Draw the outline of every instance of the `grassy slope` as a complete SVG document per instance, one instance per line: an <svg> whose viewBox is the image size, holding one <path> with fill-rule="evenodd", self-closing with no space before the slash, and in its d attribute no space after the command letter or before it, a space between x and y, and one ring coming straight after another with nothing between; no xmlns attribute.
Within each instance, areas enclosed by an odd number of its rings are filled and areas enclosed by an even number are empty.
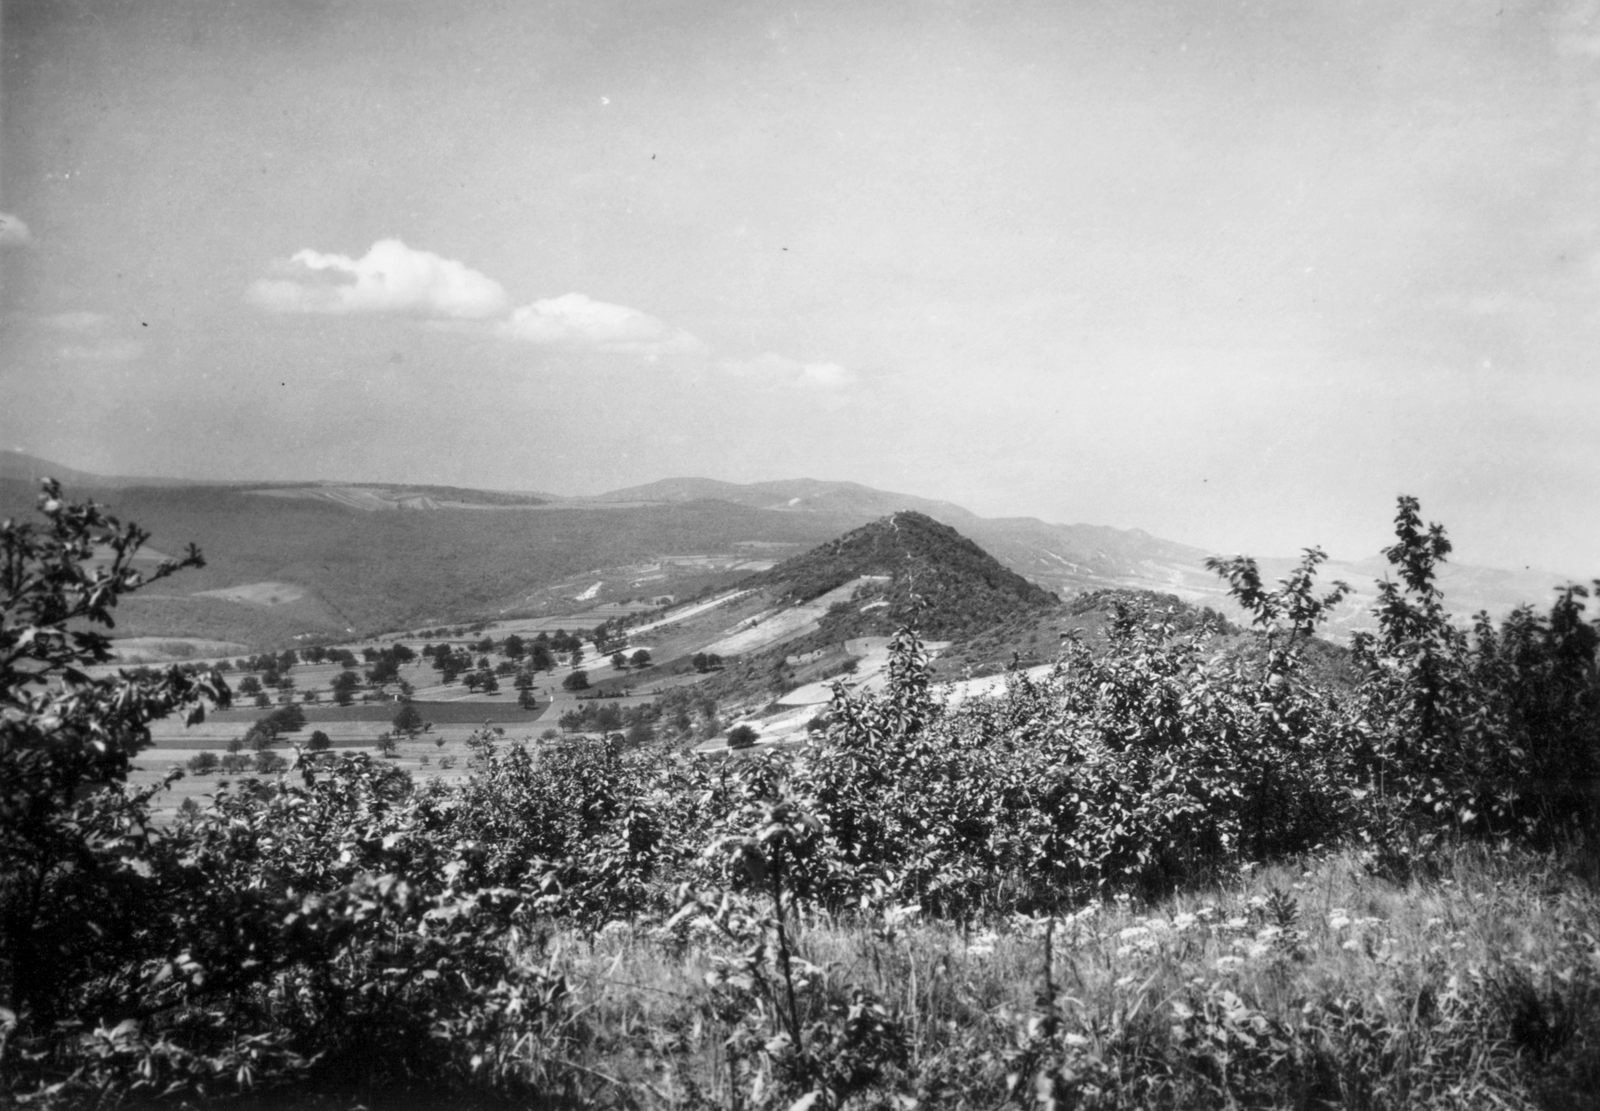
<svg viewBox="0 0 1600 1111"><path fill-rule="evenodd" d="M891 937L857 926L811 919L801 934L800 954L825 974L802 997L807 1022L844 981L872 990L907 1027L910 1054L903 1088L929 1106L1001 1106L1014 1071L1032 1096L1028 1064L1060 1063L1087 1107L1451 1107L1586 1108L1600 1088L1600 949L1595 936L1600 897L1553 858L1472 848L1447 856L1436 878L1394 882L1371 877L1352 853L1259 869L1247 879L1145 905L1125 900L1093 906L1052 926L1053 962L1046 972L1045 922L1018 918L975 931L908 921ZM705 977L727 953L709 933L680 952L653 935L616 926L592 945L562 944L590 1033L581 1064L633 1088L682 1095L693 1085L716 1098L728 1096L722 1025L702 1017ZM1279 898L1299 915L1292 932L1274 931Z"/></svg>

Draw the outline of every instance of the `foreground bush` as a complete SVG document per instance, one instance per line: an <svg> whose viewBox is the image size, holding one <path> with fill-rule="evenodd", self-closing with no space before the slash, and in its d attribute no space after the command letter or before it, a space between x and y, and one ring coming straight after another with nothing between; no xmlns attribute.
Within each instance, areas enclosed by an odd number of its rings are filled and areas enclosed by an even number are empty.
<svg viewBox="0 0 1600 1111"><path fill-rule="evenodd" d="M226 706L229 692L219 677L181 672L94 679L83 668L111 658L103 633L119 596L201 560L197 551L144 577L131 564L145 534L90 505L68 505L51 483L41 500L44 526L5 522L0 536L0 933L0 1099L21 1104L80 1106L166 1098L216 1097L295 1084L348 1093L468 1090L515 1093L559 1088L542 1063L563 1036L565 983L540 952L525 892L484 883L481 850L452 840L433 800L415 795L408 778L360 759L322 765L302 760L291 775L221 790L210 807L163 829L151 821L150 795L123 788L130 760L149 743L148 722L185 706L198 721L202 698Z"/></svg>

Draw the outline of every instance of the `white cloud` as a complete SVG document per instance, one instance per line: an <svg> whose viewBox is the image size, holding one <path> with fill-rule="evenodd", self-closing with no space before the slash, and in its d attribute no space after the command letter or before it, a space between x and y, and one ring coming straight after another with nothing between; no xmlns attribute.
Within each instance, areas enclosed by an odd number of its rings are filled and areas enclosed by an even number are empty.
<svg viewBox="0 0 1600 1111"><path fill-rule="evenodd" d="M851 371L834 363L814 362L808 363L770 352L748 360L724 360L717 365L721 371L736 377L771 383L791 384L809 388L830 391L845 389L856 383L856 377Z"/></svg>
<svg viewBox="0 0 1600 1111"><path fill-rule="evenodd" d="M247 294L249 301L268 311L307 313L390 313L461 319L482 319L503 313L508 299L499 283L457 261L423 250L412 249L396 238L377 241L361 259L303 249L277 268L281 275L253 282Z"/></svg>
<svg viewBox="0 0 1600 1111"><path fill-rule="evenodd" d="M703 342L688 332L638 310L592 299L580 293L569 293L559 297L540 300L518 308L495 330L503 337L531 343L652 357L667 355L702 355L707 351Z"/></svg>
<svg viewBox="0 0 1600 1111"><path fill-rule="evenodd" d="M56 330L77 333L85 333L97 331L107 323L110 318L105 314L82 310L74 310L42 316L39 320L46 326Z"/></svg>
<svg viewBox="0 0 1600 1111"><path fill-rule="evenodd" d="M0 247L26 244L31 242L32 236L27 224L19 217L8 213L0 212Z"/></svg>

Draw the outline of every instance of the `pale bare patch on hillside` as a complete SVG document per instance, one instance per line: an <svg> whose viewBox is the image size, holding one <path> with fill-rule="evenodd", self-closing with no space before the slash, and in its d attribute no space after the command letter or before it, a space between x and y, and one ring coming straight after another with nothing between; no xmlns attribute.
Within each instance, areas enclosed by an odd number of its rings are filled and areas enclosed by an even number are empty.
<svg viewBox="0 0 1600 1111"><path fill-rule="evenodd" d="M860 589L867 584L887 581L887 576L861 576L803 604L765 611L747 618L729 634L706 648L706 652L724 656L732 656L752 653L814 631L830 607L837 603L851 600Z"/></svg>
<svg viewBox="0 0 1600 1111"><path fill-rule="evenodd" d="M249 650L246 645L229 641L179 637L133 637L113 641L112 651L119 664L139 664L224 658L246 654Z"/></svg>
<svg viewBox="0 0 1600 1111"><path fill-rule="evenodd" d="M197 592L193 597L211 597L241 603L268 606L273 606L295 602L305 597L307 592L303 587L291 583L266 581Z"/></svg>

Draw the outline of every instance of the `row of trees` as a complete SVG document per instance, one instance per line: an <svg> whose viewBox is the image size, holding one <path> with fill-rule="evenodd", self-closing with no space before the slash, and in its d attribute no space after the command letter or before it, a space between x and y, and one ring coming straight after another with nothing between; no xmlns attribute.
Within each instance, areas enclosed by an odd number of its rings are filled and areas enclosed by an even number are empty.
<svg viewBox="0 0 1600 1111"><path fill-rule="evenodd" d="M597 734L608 737L615 735L621 743L636 746L658 739L674 742L709 739L720 731L722 724L716 699L692 687L681 687L664 692L653 701L625 707L617 703L601 699L584 700L560 716L557 723L565 732Z"/></svg>

